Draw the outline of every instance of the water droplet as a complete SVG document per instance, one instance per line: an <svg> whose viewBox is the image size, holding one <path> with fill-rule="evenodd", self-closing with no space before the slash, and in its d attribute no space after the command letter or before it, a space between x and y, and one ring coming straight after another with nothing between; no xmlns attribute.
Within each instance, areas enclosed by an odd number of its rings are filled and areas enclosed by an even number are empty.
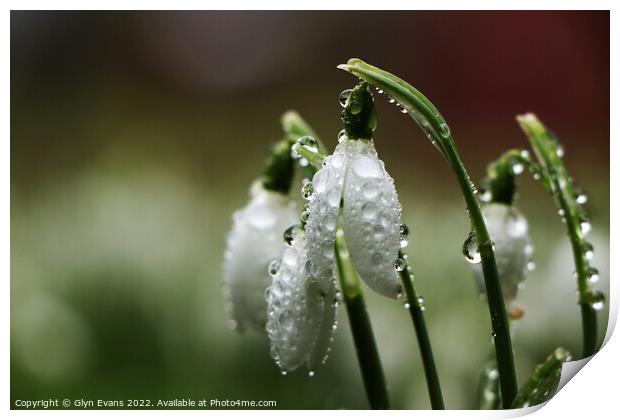
<svg viewBox="0 0 620 420"><path fill-rule="evenodd" d="M309 211L303 211L301 215L301 220L304 224L305 223L308 221L310 215Z"/></svg>
<svg viewBox="0 0 620 420"><path fill-rule="evenodd" d="M528 150L523 150L520 152L520 156L526 159L528 159L530 156L530 154Z"/></svg>
<svg viewBox="0 0 620 420"><path fill-rule="evenodd" d="M339 97L339 102L342 107L346 107L346 104L349 97L352 91L352 89L349 89L342 91Z"/></svg>
<svg viewBox="0 0 620 420"><path fill-rule="evenodd" d="M481 256L478 247L478 245L475 233L471 231L463 243L463 254L465 258L468 262L472 264L476 264L481 262Z"/></svg>
<svg viewBox="0 0 620 420"><path fill-rule="evenodd" d="M533 174L533 178L536 180L540 180L541 178L541 177L540 173L537 172Z"/></svg>
<svg viewBox="0 0 620 420"><path fill-rule="evenodd" d="M401 113L407 114L405 113L409 112L404 108L401 109Z"/></svg>
<svg viewBox="0 0 620 420"><path fill-rule="evenodd" d="M562 216L561 217L565 216L565 212L564 209L560 208L558 211L558 215Z"/></svg>
<svg viewBox="0 0 620 420"><path fill-rule="evenodd" d="M488 375L487 375L489 379L494 380L498 378L499 376L498 370L494 369L491 369L488 373Z"/></svg>
<svg viewBox="0 0 620 420"><path fill-rule="evenodd" d="M394 269L395 267L396 271L401 272L405 269L405 263L403 259L399 258L395 261L394 265Z"/></svg>
<svg viewBox="0 0 620 420"><path fill-rule="evenodd" d="M591 226L590 222L586 220L582 220L580 223L581 230L584 235L587 235L591 230Z"/></svg>
<svg viewBox="0 0 620 420"><path fill-rule="evenodd" d="M408 225L402 224L400 226L400 236L399 240L400 248L404 248L408 245L409 241L408 237L409 231Z"/></svg>
<svg viewBox="0 0 620 420"><path fill-rule="evenodd" d="M536 267L536 265L534 261L529 261L526 266L527 271L530 272L534 271Z"/></svg>
<svg viewBox="0 0 620 420"><path fill-rule="evenodd" d="M278 316L278 322L281 326L286 327L287 327L291 324L294 319L294 315L292 311L287 309L284 309Z"/></svg>
<svg viewBox="0 0 620 420"><path fill-rule="evenodd" d="M344 129L339 132L338 137L337 139L339 143L343 142L347 137L346 132Z"/></svg>
<svg viewBox="0 0 620 420"><path fill-rule="evenodd" d="M377 91L379 94L383 94L385 92L383 90L379 89L377 89Z"/></svg>
<svg viewBox="0 0 620 420"><path fill-rule="evenodd" d="M483 190L479 196L481 201L484 202L488 203L489 202L492 200L492 194L490 190Z"/></svg>
<svg viewBox="0 0 620 420"><path fill-rule="evenodd" d="M298 161L299 165L303 167L307 167L309 163L308 159L304 157L301 157Z"/></svg>
<svg viewBox="0 0 620 420"><path fill-rule="evenodd" d="M362 217L366 220L374 220L377 216L378 212L376 204L372 202L366 202L368 203L364 203L361 209L362 213Z"/></svg>
<svg viewBox="0 0 620 420"><path fill-rule="evenodd" d="M315 373L314 371L309 371L308 374L309 377L314 377Z"/></svg>
<svg viewBox="0 0 620 420"><path fill-rule="evenodd" d="M599 279L599 272L596 268L592 267L588 269L588 279L590 283L597 283Z"/></svg>
<svg viewBox="0 0 620 420"><path fill-rule="evenodd" d="M593 250L593 246L589 243L587 241L584 245L585 258L591 261L594 255Z"/></svg>
<svg viewBox="0 0 620 420"><path fill-rule="evenodd" d="M492 338L496 338L496 333L494 332L491 333Z"/></svg>
<svg viewBox="0 0 620 420"><path fill-rule="evenodd" d="M363 178L378 178L382 176L382 172L377 160L363 155L359 155L354 158L352 163L352 167L354 172L359 176Z"/></svg>
<svg viewBox="0 0 620 420"><path fill-rule="evenodd" d="M581 190L577 189L575 191L575 199L576 203L581 205L585 204L588 200L588 199L587 195Z"/></svg>
<svg viewBox="0 0 620 420"><path fill-rule="evenodd" d="M513 164L512 169L513 173L516 175L518 175L522 173L524 169L524 165L523 164L518 162L518 163Z"/></svg>
<svg viewBox="0 0 620 420"><path fill-rule="evenodd" d="M449 126L444 122L439 125L439 131L440 135L444 138L448 138L450 136L451 132Z"/></svg>
<svg viewBox="0 0 620 420"><path fill-rule="evenodd" d="M409 302L405 302L403 306L404 306L405 309L410 309L411 306Z"/></svg>
<svg viewBox="0 0 620 420"><path fill-rule="evenodd" d="M603 309L605 302L605 296L602 292L593 290L591 291L590 291L587 297L587 302L591 305L594 310L599 310Z"/></svg>
<svg viewBox="0 0 620 420"><path fill-rule="evenodd" d="M276 259L272 261L271 261L268 267L268 271L271 276L275 276L280 268L281 264L281 260L280 259Z"/></svg>
<svg viewBox="0 0 620 420"><path fill-rule="evenodd" d="M283 370L282 369L281 374L282 376L286 376L287 375L287 371Z"/></svg>
<svg viewBox="0 0 620 420"><path fill-rule="evenodd" d="M556 155L561 158L564 156L564 150L562 146L558 146L556 150Z"/></svg>
<svg viewBox="0 0 620 420"><path fill-rule="evenodd" d="M293 245L294 239L294 237L299 227L298 223L290 226L284 231L283 236L285 243L290 246Z"/></svg>
<svg viewBox="0 0 620 420"><path fill-rule="evenodd" d="M366 181L362 186L362 193L366 199L372 200L372 199L376 198L379 192L378 188L375 182L370 181Z"/></svg>
<svg viewBox="0 0 620 420"><path fill-rule="evenodd" d="M391 105L392 104L396 101L392 98L389 98L388 101Z"/></svg>
<svg viewBox="0 0 620 420"><path fill-rule="evenodd" d="M313 186L311 182L310 182L303 184L301 191L302 196L305 200L309 200L312 196L313 192Z"/></svg>

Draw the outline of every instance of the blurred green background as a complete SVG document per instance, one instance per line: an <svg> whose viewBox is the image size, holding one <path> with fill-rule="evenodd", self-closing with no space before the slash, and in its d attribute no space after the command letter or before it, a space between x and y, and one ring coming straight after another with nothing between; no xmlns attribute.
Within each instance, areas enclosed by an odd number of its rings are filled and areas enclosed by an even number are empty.
<svg viewBox="0 0 620 420"><path fill-rule="evenodd" d="M518 113L533 111L559 135L566 149L566 163L577 184L588 191L596 265L601 272L600 289L609 292L609 12L13 12L11 21L11 399L59 398L112 399L200 398L277 400L279 408L366 408L365 398L344 310L329 362L311 379L302 370L283 377L270 358L266 336L255 331L240 335L228 329L221 292L221 263L232 211L246 204L248 187L261 169L268 145L280 137L279 116L290 107L299 111L333 148L340 128L338 94L356 81L335 66L355 56L400 75L424 92L446 116L472 178L479 181L488 162L510 147L528 147L513 118ZM475 408L478 373L491 341L488 308L478 298L473 276L460 251L469 228L459 188L445 162L413 123L385 101L378 99L379 126L374 141L397 187L411 234L410 252L419 289L426 299L428 325L448 408ZM570 249L552 202L539 185L526 175L522 180L518 205L529 218L537 266L520 298L526 312L513 340L520 383L558 345L580 354L580 323ZM394 408L430 408L411 320L400 302L389 301L365 290ZM599 313L604 334L607 308Z"/></svg>

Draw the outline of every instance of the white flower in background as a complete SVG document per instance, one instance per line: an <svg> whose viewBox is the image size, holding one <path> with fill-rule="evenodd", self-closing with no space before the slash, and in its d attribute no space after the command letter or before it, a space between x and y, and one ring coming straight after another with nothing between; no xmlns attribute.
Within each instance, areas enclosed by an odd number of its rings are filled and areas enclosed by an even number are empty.
<svg viewBox="0 0 620 420"><path fill-rule="evenodd" d="M334 279L330 280L327 294L321 293L316 283L308 282L304 269L306 262L304 246L305 233L297 228L282 255L282 259L272 262L273 280L266 293L268 317L266 327L271 346L270 353L284 374L305 364L312 376L315 369L326 361L336 324L335 317L338 304L336 302L338 290Z"/></svg>
<svg viewBox="0 0 620 420"><path fill-rule="evenodd" d="M528 224L526 219L516 207L500 203L488 203L482 205L481 210L491 238L494 244L496 263L506 306L510 307L515 301L520 286L525 280L529 272L535 268L532 260L533 246L528 233ZM472 265L476 280L481 292L486 293L484 278L481 264L477 263ZM513 309L518 310L515 306Z"/></svg>
<svg viewBox="0 0 620 420"><path fill-rule="evenodd" d="M276 258L280 258L285 247L282 235L284 231L298 219L298 215L295 203L287 195L265 189L261 181L257 180L251 187L249 204L244 208L235 212L233 216L233 225L228 237L224 261L224 291L229 301L229 312L234 326L241 331L249 327L263 330L266 320L266 312L265 291L271 280L268 271L269 263Z"/></svg>
<svg viewBox="0 0 620 420"><path fill-rule="evenodd" d="M308 280L316 285L323 294L329 293L334 276L334 250L336 230L342 200L343 228L353 264L361 278L369 287L378 293L391 298L398 298L402 289L394 266L397 259L400 245L400 206L393 180L385 170L383 162L379 160L372 140L353 140L342 134L333 155L326 158L321 169L315 174L312 181L313 191L308 208L309 213L306 226L306 260L305 267Z"/></svg>

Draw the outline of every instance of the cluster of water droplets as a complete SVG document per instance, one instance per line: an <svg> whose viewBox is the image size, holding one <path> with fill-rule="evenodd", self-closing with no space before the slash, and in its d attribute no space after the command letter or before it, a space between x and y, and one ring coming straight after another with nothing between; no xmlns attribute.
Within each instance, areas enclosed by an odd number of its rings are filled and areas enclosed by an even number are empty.
<svg viewBox="0 0 620 420"><path fill-rule="evenodd" d="M259 179L251 186L249 203L245 207L233 213L233 225L228 237L223 267L224 281L223 288L226 309L230 317L228 326L241 331L249 328L263 329L266 321L266 306L263 294L271 279L264 270L268 263L282 253L283 247L279 233L295 220L297 211L295 203L283 194L266 190Z"/></svg>
<svg viewBox="0 0 620 420"><path fill-rule="evenodd" d="M567 208L576 214L567 214L567 211L562 207L557 211L563 223L567 223L567 218L570 217L576 219L580 236L584 261L583 275L587 281L587 287L579 292L578 291L580 302L590 305L595 310L599 310L603 309L605 302L605 295L592 287L599 279L599 274L598 270L590 265L594 255L594 250L592 244L585 239L592 230L592 226L587 211L584 206L588 202L588 198L585 192L581 189L572 187L572 178L568 177L568 181L562 177L559 181L560 187L565 189L572 196L575 206ZM557 157L561 159L564 155L564 148L556 141L555 150ZM574 276L579 280L580 273L576 271Z"/></svg>
<svg viewBox="0 0 620 420"><path fill-rule="evenodd" d="M535 269L535 265L532 259L534 248L528 233L528 224L526 219L516 207L498 203L486 203L481 208L486 225L494 245L495 256L498 273L502 288L504 298L508 304L515 299L529 272ZM481 257L475 233L471 232L465 241L463 247L463 253L467 261L471 264L481 293L485 294L486 290L483 271L480 263Z"/></svg>
<svg viewBox="0 0 620 420"><path fill-rule="evenodd" d="M402 241L407 241L406 236L401 233L401 209L393 180L386 171L383 163L378 157L372 141L358 140L348 140L343 143L347 160L347 168L343 199L343 226L352 260L360 276L366 284L378 293L396 299L402 291L398 276L394 269L397 265L398 252Z"/></svg>
<svg viewBox="0 0 620 420"><path fill-rule="evenodd" d="M293 225L284 232L285 248L281 258L269 263L268 272L272 279L271 285L264 291L267 304L267 318L266 329L270 342L270 353L284 374L305 364L309 371L309 375L313 376L316 368L326 361L331 345L336 324L335 317L338 304L336 296L338 292L334 278L327 293L322 293L315 284L308 282L305 272L305 246L304 233L299 225Z"/></svg>
<svg viewBox="0 0 620 420"><path fill-rule="evenodd" d="M307 243L307 258L305 269L309 281L317 284L320 290L327 294L331 280L334 276L334 248L337 224L340 211L340 206L344 185L346 166L346 158L343 145L338 145L334 153L323 160L323 167L317 171L308 187L304 187L302 194L307 201L307 210L301 220L305 223Z"/></svg>

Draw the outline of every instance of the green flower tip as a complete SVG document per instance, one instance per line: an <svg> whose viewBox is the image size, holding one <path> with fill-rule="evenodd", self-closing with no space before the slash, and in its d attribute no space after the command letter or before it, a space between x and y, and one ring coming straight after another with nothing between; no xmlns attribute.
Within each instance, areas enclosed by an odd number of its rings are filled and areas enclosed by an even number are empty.
<svg viewBox="0 0 620 420"><path fill-rule="evenodd" d="M538 118L534 113L529 112L521 115L516 115L516 120L523 130L527 135L535 136L544 134L546 131L544 126Z"/></svg>
<svg viewBox="0 0 620 420"><path fill-rule="evenodd" d="M369 89L369 85L365 82L362 82L354 88L343 91L340 96L340 102L344 109L341 114L341 118L344 124L347 136L352 139L371 139L374 131L377 125L377 117L372 94Z"/></svg>

